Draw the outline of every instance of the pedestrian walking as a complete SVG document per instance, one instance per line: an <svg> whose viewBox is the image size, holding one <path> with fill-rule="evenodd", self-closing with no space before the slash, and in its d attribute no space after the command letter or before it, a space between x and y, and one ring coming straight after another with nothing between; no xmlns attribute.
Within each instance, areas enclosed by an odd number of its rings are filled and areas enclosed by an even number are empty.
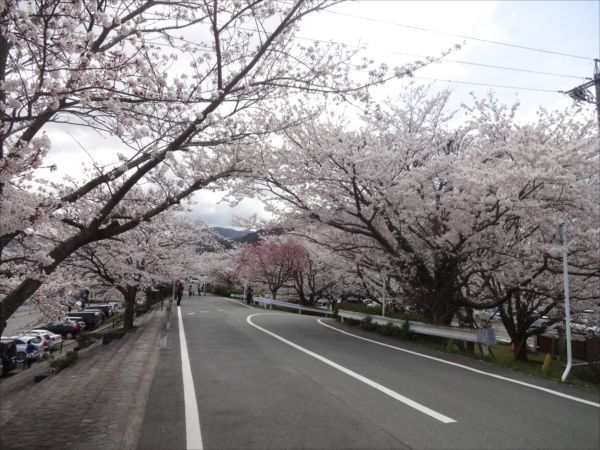
<svg viewBox="0 0 600 450"><path fill-rule="evenodd" d="M193 289L191 283L189 286L188 293L188 294L190 298L193 294Z"/></svg>
<svg viewBox="0 0 600 450"><path fill-rule="evenodd" d="M184 288L183 284L179 279L176 284L175 291L177 306L180 306L181 301L183 294Z"/></svg>
<svg viewBox="0 0 600 450"><path fill-rule="evenodd" d="M253 301L253 290L252 286L250 286L247 288L246 297L246 302L249 306Z"/></svg>
<svg viewBox="0 0 600 450"><path fill-rule="evenodd" d="M33 361L33 354L35 350L35 346L33 345L32 340L29 340L26 347L26 367L28 370L31 366Z"/></svg>

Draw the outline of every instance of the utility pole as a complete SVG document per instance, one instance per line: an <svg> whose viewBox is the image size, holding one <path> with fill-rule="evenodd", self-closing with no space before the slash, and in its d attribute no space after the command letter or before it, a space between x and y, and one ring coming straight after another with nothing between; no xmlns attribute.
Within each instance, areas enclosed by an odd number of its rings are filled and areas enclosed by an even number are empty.
<svg viewBox="0 0 600 450"><path fill-rule="evenodd" d="M568 91L558 91L561 93L568 95L577 102L581 101L594 104L596 105L599 133L600 131L600 59L594 59L594 70L593 79L574 88ZM595 98L588 89L593 86L595 86Z"/></svg>

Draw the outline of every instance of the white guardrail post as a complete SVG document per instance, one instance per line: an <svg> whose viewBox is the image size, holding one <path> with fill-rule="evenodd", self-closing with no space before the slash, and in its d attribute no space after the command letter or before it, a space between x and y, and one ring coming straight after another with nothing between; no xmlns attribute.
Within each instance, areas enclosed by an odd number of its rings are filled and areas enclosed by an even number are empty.
<svg viewBox="0 0 600 450"><path fill-rule="evenodd" d="M481 346L483 355L489 356L489 347L496 344L495 330L493 328L473 329L432 325L414 321L408 321L409 325L409 331L415 333L477 343ZM371 317L372 322L379 325L384 325L391 323L395 326L401 328L406 321L402 319L396 319L375 315L371 315L345 310L338 310L338 315L342 320L346 318L354 320L361 321L367 317Z"/></svg>

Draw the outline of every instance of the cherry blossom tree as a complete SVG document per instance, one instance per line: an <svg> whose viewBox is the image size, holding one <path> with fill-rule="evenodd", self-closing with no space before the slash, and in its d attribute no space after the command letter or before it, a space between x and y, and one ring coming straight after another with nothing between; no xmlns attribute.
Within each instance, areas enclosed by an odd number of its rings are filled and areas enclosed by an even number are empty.
<svg viewBox="0 0 600 450"><path fill-rule="evenodd" d="M19 241L24 242L48 222L59 221L71 227L70 235L27 255L18 271L2 270L13 286L0 301L0 332L11 314L36 291L59 265L82 246L121 235L182 201L201 188L219 189L233 176L249 172L248 149L256 140L306 119L319 109L318 102L312 102L305 96L329 93L339 102L346 98L368 101L364 87L386 80L386 66L370 67L367 60L353 62L357 53L336 45L300 45L293 39L302 18L337 2L323 0L265 1L160 2L143 0L51 2L5 0L0 7L0 113L3 122L0 132L0 256L4 262L4 251ZM52 136L62 132L61 125L118 139L123 150L106 162L94 161L87 171L60 184L52 184L38 177L52 151ZM368 79L356 82L351 75L353 69L369 70ZM395 70L391 76L404 76L427 62Z"/></svg>
<svg viewBox="0 0 600 450"><path fill-rule="evenodd" d="M386 267L408 297L434 322L449 323L459 308L486 308L509 304L509 299L533 290L545 297L547 305L555 304L560 273L560 263L553 238L556 224L568 219L572 233L569 249L570 267L576 297L589 298L598 281L599 269L596 259L599 227L597 159L598 138L592 115L576 109L554 113L541 111L536 122L521 124L515 120L516 107L508 108L498 104L493 98L476 100L474 106L462 110L467 117L461 126L449 126L453 115L446 112L447 93L430 96L421 88L408 91L399 101L386 105L375 105L364 118L360 130L350 130L342 117L338 122L323 118L283 131L281 144L270 142L263 145L275 146L278 151L262 152L263 174L253 186L285 206L279 208L281 215L340 230L350 236L358 236L364 248L376 247L380 267ZM490 286L492 278L496 284L504 295L491 296Z"/></svg>
<svg viewBox="0 0 600 450"><path fill-rule="evenodd" d="M276 237L269 237L257 245L246 245L241 249L237 265L241 278L248 279L249 283L265 285L271 293L272 298L276 299L279 290L293 281L298 273L306 269L308 262L306 251L303 246L289 239Z"/></svg>
<svg viewBox="0 0 600 450"><path fill-rule="evenodd" d="M170 283L188 271L190 262L197 256L196 249L198 244L212 239L212 234L205 224L198 222L192 222L176 217L172 214L163 213L155 218L152 222L143 224L114 238L84 245L65 261L64 266L79 275L81 279L98 280L118 291L123 296L125 307L124 328L130 330L133 326L135 301L146 289L154 287L159 284Z"/></svg>
<svg viewBox="0 0 600 450"><path fill-rule="evenodd" d="M237 265L237 261L239 256L239 249L236 248L227 250L208 253L197 258L194 267L196 267L196 273L200 274L203 279L222 285L230 289L240 286L241 282Z"/></svg>

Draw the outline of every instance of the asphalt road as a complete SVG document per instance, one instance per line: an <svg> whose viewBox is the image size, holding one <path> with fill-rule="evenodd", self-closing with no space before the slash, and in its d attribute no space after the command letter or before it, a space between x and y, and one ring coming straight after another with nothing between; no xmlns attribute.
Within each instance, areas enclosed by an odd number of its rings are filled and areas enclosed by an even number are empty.
<svg viewBox="0 0 600 450"><path fill-rule="evenodd" d="M597 448L600 441L600 399L598 395L567 386L496 368L485 363L426 350L397 340L388 339L343 326L330 319L266 311L222 298L210 297L184 297L180 311L189 357L189 367L197 405L190 407L193 394L184 397L185 364L183 370L177 310L162 342L161 357L148 401L138 449L185 448L190 438L190 410L197 410L203 448L479 448L557 448ZM360 336L406 350L383 346L355 336Z"/></svg>

